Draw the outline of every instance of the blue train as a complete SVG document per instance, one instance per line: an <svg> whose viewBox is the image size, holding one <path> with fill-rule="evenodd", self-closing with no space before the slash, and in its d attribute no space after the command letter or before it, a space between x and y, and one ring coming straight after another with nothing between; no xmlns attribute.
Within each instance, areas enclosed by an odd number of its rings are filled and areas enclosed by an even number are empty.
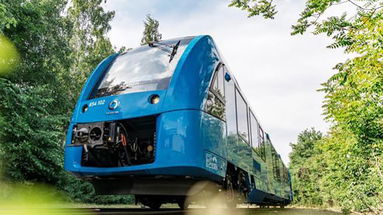
<svg viewBox="0 0 383 215"><path fill-rule="evenodd" d="M188 37L159 41L130 50L124 53L111 55L102 61L92 73L84 86L74 111L67 134L65 150L65 169L77 176L92 183L99 194L134 194L137 202L155 209L168 202L177 203L182 207L186 206L186 197L191 187L201 181L208 181L216 185L218 190L226 190L228 202L235 202L238 198L248 203L263 205L288 205L292 200L291 182L289 173L272 144L269 135L265 133L241 91L237 82L223 60L212 38L205 36Z"/></svg>

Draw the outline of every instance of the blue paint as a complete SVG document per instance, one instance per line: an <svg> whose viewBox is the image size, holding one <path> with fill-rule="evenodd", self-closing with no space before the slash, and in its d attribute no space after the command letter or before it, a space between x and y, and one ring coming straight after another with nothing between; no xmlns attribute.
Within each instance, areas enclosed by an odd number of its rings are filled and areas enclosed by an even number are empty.
<svg viewBox="0 0 383 215"><path fill-rule="evenodd" d="M268 180L267 163L254 156L251 148L248 144L228 141L227 127L226 122L205 112L204 108L211 81L216 67L222 60L211 37L207 36L198 36L191 40L179 60L167 89L123 94L92 99L88 99L96 86L118 54L111 55L101 62L91 74L84 86L74 111L66 137L65 158L64 166L66 170L82 177L120 175L151 175L192 176L221 183L225 176L228 161L243 169L250 175L256 176L257 180ZM81 165L82 146L75 146L71 144L73 126L79 123L85 123L120 120L148 116L156 115L156 142L155 159L153 163L120 167L90 167ZM262 196L267 196L265 185L253 190L249 196L248 202L259 202ZM224 77L226 81L237 85L234 77L227 72ZM157 95L161 98L158 104L150 104L151 95ZM280 196L283 199L292 199L291 189L287 195ZM87 111L82 112L84 105L88 106ZM245 154L237 154L240 150Z"/></svg>

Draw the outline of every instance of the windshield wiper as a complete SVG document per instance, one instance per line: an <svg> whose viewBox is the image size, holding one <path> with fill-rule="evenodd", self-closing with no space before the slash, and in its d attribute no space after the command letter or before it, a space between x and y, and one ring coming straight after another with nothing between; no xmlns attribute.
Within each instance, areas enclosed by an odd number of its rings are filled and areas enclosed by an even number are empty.
<svg viewBox="0 0 383 215"><path fill-rule="evenodd" d="M170 45L164 44L157 42L153 42L148 44L150 48L151 47L156 47L165 52L169 53L169 64L173 59L174 57L177 53L178 48L180 44L180 41L179 41L175 44L177 45ZM169 50L170 49L172 50Z"/></svg>
<svg viewBox="0 0 383 215"><path fill-rule="evenodd" d="M117 92L124 91L130 88L132 88L132 86L127 85L123 82L119 84L112 87L107 87L99 88L97 91L96 96L98 97L102 97L108 95L113 95L117 93Z"/></svg>
<svg viewBox="0 0 383 215"><path fill-rule="evenodd" d="M174 45L172 49L172 53L170 55L169 64L173 59L174 57L177 53L178 48L180 44L180 42L179 40L175 46Z"/></svg>

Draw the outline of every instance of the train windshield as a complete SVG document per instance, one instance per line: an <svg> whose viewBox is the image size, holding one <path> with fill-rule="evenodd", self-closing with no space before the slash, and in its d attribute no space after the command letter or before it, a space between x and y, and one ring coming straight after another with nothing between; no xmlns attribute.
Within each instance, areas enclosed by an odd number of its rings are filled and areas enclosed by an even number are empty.
<svg viewBox="0 0 383 215"><path fill-rule="evenodd" d="M111 65L99 84L93 92L90 98L95 98L113 95L117 95L121 94L146 91L166 89L168 86L177 64L186 47L192 38L183 38L181 39L176 39L163 41L139 47L118 56Z"/></svg>

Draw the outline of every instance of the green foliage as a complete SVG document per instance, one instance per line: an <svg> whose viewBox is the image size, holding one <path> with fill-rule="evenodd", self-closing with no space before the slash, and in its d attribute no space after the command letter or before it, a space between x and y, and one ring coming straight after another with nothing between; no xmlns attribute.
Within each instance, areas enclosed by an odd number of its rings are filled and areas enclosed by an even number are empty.
<svg viewBox="0 0 383 215"><path fill-rule="evenodd" d="M313 129L302 131L298 136L297 143L289 145L292 147L292 151L289 156L290 158L290 162L289 167L291 175L293 188L294 202L298 204L311 206L316 205L322 205L322 199L320 195L320 189L318 185L317 181L320 177L320 172L321 168L319 164L315 161L316 154L318 154L316 146L322 138L322 133Z"/></svg>
<svg viewBox="0 0 383 215"><path fill-rule="evenodd" d="M351 131L339 128L333 128L329 134L321 138L309 138L310 134L305 131L299 135L298 142L293 145L293 150L290 155L291 161L290 167L293 181L294 201L297 205L314 206L341 207L344 211L379 212L381 209L383 187L382 182L383 177L382 172L382 157L374 153L369 155L367 147L361 147L359 141ZM302 135L307 137L302 141ZM383 148L381 145L379 149L381 152Z"/></svg>
<svg viewBox="0 0 383 215"><path fill-rule="evenodd" d="M68 35L64 29L68 27L60 15L66 3L57 0L41 1L34 0L30 1L16 0L14 1L3 1L5 6L15 18L14 25L4 29L2 33L10 39L15 45L22 58L18 69L7 77L8 79L19 83L23 82L32 85L36 85L57 82L56 76L59 72L58 68L69 65L69 60L66 56L69 55L69 49L65 42ZM57 56L64 56L58 59Z"/></svg>
<svg viewBox="0 0 383 215"><path fill-rule="evenodd" d="M86 203L101 204L134 204L134 195L97 195L92 185L88 182L83 181L68 173L64 173L64 177L62 177L57 186L66 193L69 201Z"/></svg>
<svg viewBox="0 0 383 215"><path fill-rule="evenodd" d="M300 17L298 20L297 24L292 26L293 30L292 34L301 34L305 32L310 26L317 25L319 19L326 10L333 5L338 3L342 0L307 0L306 2L306 6L302 13L301 12ZM328 18L331 19L332 17Z"/></svg>
<svg viewBox="0 0 383 215"><path fill-rule="evenodd" d="M13 15L8 7L8 5L1 2L0 3L0 17L2 17L0 20L0 32L1 34L4 29L9 29L12 25L12 27L16 27L15 26L17 22L16 17L15 19L14 13Z"/></svg>
<svg viewBox="0 0 383 215"><path fill-rule="evenodd" d="M325 107L325 112L328 118L333 120L340 126L348 128L360 137L360 141L375 141L383 138L382 130L383 106L382 100L383 90L383 64L382 60L383 56L383 23L382 10L369 17L361 17L355 20L355 25L359 25L360 29L354 29L346 34L353 42L347 48L348 52L357 54L357 57L348 60L344 63L338 65L336 68L339 72L330 78L323 86L322 91L326 92Z"/></svg>
<svg viewBox="0 0 383 215"><path fill-rule="evenodd" d="M60 15L65 4L58 1L29 1L15 0L2 3L15 17L14 24L3 29L3 33L13 42L20 55L21 61L12 73L7 75L7 80L1 78L1 97L0 112L6 125L2 127L1 148L4 153L3 160L7 161L4 165L6 174L10 179L23 180L34 180L49 183L57 182L62 160L62 142L65 120L65 112L71 105L66 102L63 96L65 89L59 78L67 76L64 69L70 62L67 56L70 50L65 41L67 35L65 30L67 26Z"/></svg>
<svg viewBox="0 0 383 215"><path fill-rule="evenodd" d="M231 0L231 3L228 5L231 7L236 7L248 13L248 17L251 17L261 15L266 19L273 19L277 12L275 7L277 7L273 4L273 0Z"/></svg>
<svg viewBox="0 0 383 215"><path fill-rule="evenodd" d="M65 121L64 115L55 115L48 113L54 103L52 98L45 96L51 92L47 85L41 85L37 87L32 87L25 85L15 85L5 79L0 79L0 98L2 101L0 108L3 118L5 126L2 128L1 147L4 152L3 158L7 176L15 180L36 180L46 183L54 184L59 180L62 162L62 146L63 132L62 128Z"/></svg>
<svg viewBox="0 0 383 215"><path fill-rule="evenodd" d="M89 75L99 62L107 56L115 52L110 41L106 36L106 33L111 29L109 22L113 19L115 12L105 12L101 6L102 0L71 0L71 6L68 10L68 16L67 18L71 24L71 34L69 38L69 42L72 49L70 56L74 61L70 67L70 73L72 77L72 82L78 82L69 86L71 87L70 91L73 98L73 102L75 102L80 92L81 87Z"/></svg>
<svg viewBox="0 0 383 215"><path fill-rule="evenodd" d="M312 157L314 153L314 147L317 142L321 139L323 135L320 131L316 131L313 127L309 130L307 129L302 132L298 135L298 139L296 144L290 144L290 145L292 149L292 153L288 156L290 156L290 165L295 166L301 166L305 161L306 160Z"/></svg>
<svg viewBox="0 0 383 215"><path fill-rule="evenodd" d="M308 181L296 176L295 187L300 186L298 193L315 183L317 187L312 192L319 196L320 202L315 202L313 197L309 197L310 201L318 205L322 204L338 206L342 207L344 211L353 211L370 212L378 214L383 212L383 177L382 173L383 143L383 28L383 2L379 0L341 1L335 0L307 0L306 7L297 23L293 28L293 34L304 33L310 25L315 27L314 34L325 34L333 39L334 43L327 47L332 48L344 47L346 53L351 53L353 57L335 66L337 73L330 77L321 90L325 93L324 112L327 120L331 122L332 126L328 135L314 146L312 157L305 163L292 165L295 167L308 167ZM318 22L320 16L332 6L340 3L348 3L356 7L357 12L350 17L345 13L338 17L330 17ZM301 204L307 204L307 200L298 197L297 202ZM293 155L297 149L293 148Z"/></svg>
<svg viewBox="0 0 383 215"><path fill-rule="evenodd" d="M141 45L149 44L151 43L160 41L162 37L158 30L159 25L159 21L158 21L150 16L150 14L148 14L144 22L144 29L143 36L141 40Z"/></svg>
<svg viewBox="0 0 383 215"><path fill-rule="evenodd" d="M383 58L383 24L382 9L366 16L357 17L353 23L354 28L346 33L352 42L347 47L346 51L357 54L357 57L348 60L344 63L337 66L338 73L331 77L327 82L323 84L323 90L326 94L325 103L325 113L328 119L334 122L335 125L333 129L337 131L330 136L333 138L343 137L343 142L352 144L347 155L349 159L345 161L346 166L336 171L341 175L340 180L343 186L340 186L337 198L341 206L356 210L361 210L378 211L382 210L382 196L383 188L382 177L375 173L379 172L379 165L375 165L372 160L377 159L383 155L383 64L382 60Z"/></svg>
<svg viewBox="0 0 383 215"><path fill-rule="evenodd" d="M0 32L6 36L15 46L20 56L20 62L15 68L0 79L0 154L2 162L1 167L6 179L13 181L51 184L67 193L70 200L77 201L99 203L125 203L133 201L131 196L97 196L91 184L81 181L63 171L63 148L66 127L69 122L72 110L86 78L99 62L114 51L106 34L110 28L109 22L114 16L114 12L105 12L101 6L102 0L71 0L69 6L66 1L56 0L20 0L0 1Z"/></svg>
<svg viewBox="0 0 383 215"><path fill-rule="evenodd" d="M324 198L334 201L337 205L347 210L353 210L369 212L377 212L380 210L382 198L379 194L383 192L382 178L377 175L378 167L373 160L377 158L375 154L370 151L369 146L362 146L352 131L339 128L333 128L320 147L323 150L321 154L321 161L326 167L324 170L323 178L321 179L323 190L322 194Z"/></svg>

